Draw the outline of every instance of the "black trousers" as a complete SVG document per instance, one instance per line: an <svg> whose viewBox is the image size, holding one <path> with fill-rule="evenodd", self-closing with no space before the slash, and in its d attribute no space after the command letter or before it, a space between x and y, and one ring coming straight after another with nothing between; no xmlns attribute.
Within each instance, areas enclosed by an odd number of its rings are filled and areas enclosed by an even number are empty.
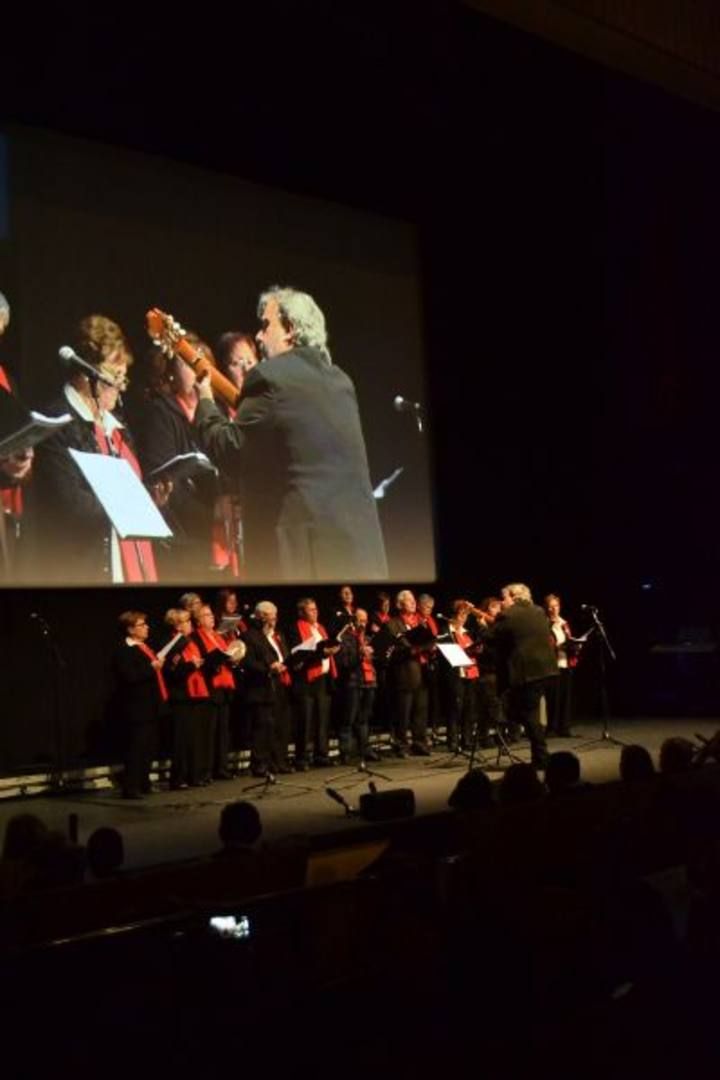
<svg viewBox="0 0 720 1080"><path fill-rule="evenodd" d="M125 794L140 794L149 790L150 786L149 774L156 746L156 724L152 722L133 723L126 731L126 741L124 757L123 790Z"/></svg>
<svg viewBox="0 0 720 1080"><path fill-rule="evenodd" d="M573 673L571 668L559 668L557 678L548 680L546 696L548 727L548 733L563 735L569 733L572 723L572 687Z"/></svg>
<svg viewBox="0 0 720 1080"><path fill-rule="evenodd" d="M412 744L425 747L427 740L427 729L428 701L427 686L423 683L414 690L406 690L396 689L392 691L391 737L394 742L402 746L406 744L408 728L411 732Z"/></svg>
<svg viewBox="0 0 720 1080"><path fill-rule="evenodd" d="M251 730L251 770L255 773L273 772L286 763L287 759L288 733L288 713L285 695L272 702L250 703L247 706Z"/></svg>
<svg viewBox="0 0 720 1080"><path fill-rule="evenodd" d="M319 759L328 757L330 702L326 675L307 683L297 683L294 688L295 712L296 724L295 753L296 761L303 762L308 760L309 748L312 743L314 759Z"/></svg>
<svg viewBox="0 0 720 1080"><path fill-rule="evenodd" d="M548 755L545 733L540 722L540 703L549 683L553 677L549 679L538 679L511 688L509 694L510 719L512 723L522 724L530 741L532 764L539 769L545 769Z"/></svg>
<svg viewBox="0 0 720 1080"><path fill-rule="evenodd" d="M172 702L173 736L171 779L171 785L185 784L196 785L204 779L208 768L208 729L211 723L212 707L208 701L190 700Z"/></svg>
<svg viewBox="0 0 720 1080"><path fill-rule="evenodd" d="M375 687L367 686L343 686L337 690L338 722L338 736L340 755L344 758L350 758L355 748L362 757L368 745L370 718L372 714L375 695Z"/></svg>
<svg viewBox="0 0 720 1080"><path fill-rule="evenodd" d="M212 708L212 716L208 731L208 772L215 777L227 772L230 743L230 720L231 698L228 694L224 699L213 703Z"/></svg>
<svg viewBox="0 0 720 1080"><path fill-rule="evenodd" d="M469 679L457 678L453 689L447 723L447 739L449 747L454 750L461 744L463 751L470 751L472 746L474 729L479 717L478 709L479 705L478 695L479 679Z"/></svg>

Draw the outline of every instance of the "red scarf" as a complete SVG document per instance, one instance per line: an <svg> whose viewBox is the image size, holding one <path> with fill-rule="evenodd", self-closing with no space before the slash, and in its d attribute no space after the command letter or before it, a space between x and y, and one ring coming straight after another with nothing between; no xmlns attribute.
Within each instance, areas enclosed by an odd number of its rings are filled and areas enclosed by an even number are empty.
<svg viewBox="0 0 720 1080"><path fill-rule="evenodd" d="M200 669L196 668L189 673L187 679L186 688L189 697L195 699L207 699L209 696L208 688L204 677ZM195 642L188 638L187 643L179 655L187 662L190 663L196 659L202 659L202 655L199 648Z"/></svg>
<svg viewBox="0 0 720 1080"><path fill-rule="evenodd" d="M2 511L20 516L22 512L23 503L22 498L22 492L19 486L0 488L0 500ZM8 393L12 393L12 389L6 373L0 363L0 388Z"/></svg>
<svg viewBox="0 0 720 1080"><path fill-rule="evenodd" d="M221 635L214 630L207 630L203 628L197 628L197 634L204 644L207 651L210 652L216 648L225 653L227 646L225 641ZM231 689L235 689L235 682L234 677L230 668L227 664L221 664L212 676L212 686L216 688Z"/></svg>
<svg viewBox="0 0 720 1080"><path fill-rule="evenodd" d="M152 544L149 540L121 540L119 540L125 578L129 583L148 582L157 582L158 578L156 569ZM99 452L105 456L118 456L126 460L138 478L142 481L142 474L137 459L123 438L120 428L115 428L109 440L101 425L95 423L94 428L95 437Z"/></svg>
<svg viewBox="0 0 720 1080"><path fill-rule="evenodd" d="M291 686L291 679L290 672L286 669L280 672L280 684L286 687ZM284 652L282 639L276 631L272 631L272 638L276 643L281 654Z"/></svg>
<svg viewBox="0 0 720 1080"><path fill-rule="evenodd" d="M459 630L453 629L452 632L456 643L466 651L473 646L474 642L468 633L464 630ZM460 678L475 679L479 678L479 669L477 664L473 664L472 666L460 669L459 670L464 673Z"/></svg>
<svg viewBox="0 0 720 1080"><path fill-rule="evenodd" d="M375 669L372 659L364 656L364 649L367 643L364 630L360 629L355 632L357 639L360 652L362 677L363 683L367 685L370 684L375 685L377 681Z"/></svg>
<svg viewBox="0 0 720 1080"><path fill-rule="evenodd" d="M168 698L168 693L162 672L159 668L155 668L155 673L157 678L161 699L166 702ZM156 655L151 648L144 643L138 641L137 646L152 662L157 659Z"/></svg>
<svg viewBox="0 0 720 1080"><path fill-rule="evenodd" d="M316 629L324 639L328 639L328 634L322 625L318 623L312 624L300 618L297 622L297 627L302 641L307 640L313 636L313 629ZM304 669L304 676L307 682L312 682L323 676L322 660L318 660ZM334 679L337 674L336 664L333 656L329 656L329 673Z"/></svg>

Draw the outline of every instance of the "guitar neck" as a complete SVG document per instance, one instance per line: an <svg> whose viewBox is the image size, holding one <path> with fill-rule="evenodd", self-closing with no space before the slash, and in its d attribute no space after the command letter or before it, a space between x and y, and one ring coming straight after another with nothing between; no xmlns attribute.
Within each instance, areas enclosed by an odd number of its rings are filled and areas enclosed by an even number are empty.
<svg viewBox="0 0 720 1080"><path fill-rule="evenodd" d="M208 362L206 358L185 339L181 339L175 347L176 354L195 370L200 378L209 372L212 388L227 404L234 408L238 403L240 396L240 389L215 367Z"/></svg>

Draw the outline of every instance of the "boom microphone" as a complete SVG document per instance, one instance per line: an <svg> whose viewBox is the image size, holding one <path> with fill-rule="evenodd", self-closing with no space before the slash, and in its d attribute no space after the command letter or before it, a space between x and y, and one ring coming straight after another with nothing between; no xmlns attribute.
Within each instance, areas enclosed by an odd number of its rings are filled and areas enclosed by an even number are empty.
<svg viewBox="0 0 720 1080"><path fill-rule="evenodd" d="M343 806L348 816L355 813L355 811L351 804L346 800L342 794L335 789L326 785L325 790L326 794L332 799Z"/></svg>
<svg viewBox="0 0 720 1080"><path fill-rule="evenodd" d="M65 345L58 350L58 354L61 361L66 367L78 370L94 381L99 381L116 389L118 389L117 383L109 376L103 374L96 368L78 356L70 346Z"/></svg>

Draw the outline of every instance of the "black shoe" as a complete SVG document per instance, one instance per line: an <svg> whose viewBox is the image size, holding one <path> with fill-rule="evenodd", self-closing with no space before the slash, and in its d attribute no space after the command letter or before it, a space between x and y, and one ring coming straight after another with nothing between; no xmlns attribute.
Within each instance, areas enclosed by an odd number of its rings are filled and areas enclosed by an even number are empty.
<svg viewBox="0 0 720 1080"><path fill-rule="evenodd" d="M408 754L407 747L401 745L397 745L393 747L392 753L395 757L400 758L407 758Z"/></svg>
<svg viewBox="0 0 720 1080"><path fill-rule="evenodd" d="M289 764L285 763L278 766L274 771L279 774L284 775L290 774L294 771L293 767Z"/></svg>
<svg viewBox="0 0 720 1080"><path fill-rule="evenodd" d="M411 749L412 755L417 756L431 756L431 751L426 745L420 744L412 744Z"/></svg>
<svg viewBox="0 0 720 1080"><path fill-rule="evenodd" d="M141 800L145 797L139 792L133 791L125 791L122 796L124 799L137 800Z"/></svg>
<svg viewBox="0 0 720 1080"><path fill-rule="evenodd" d="M381 759L379 754L375 750L371 749L367 749L362 756L363 760L373 762L379 762Z"/></svg>
<svg viewBox="0 0 720 1080"><path fill-rule="evenodd" d="M170 790L173 791L181 790L185 790L189 789L189 784L184 782L180 783L174 782L170 784Z"/></svg>
<svg viewBox="0 0 720 1080"><path fill-rule="evenodd" d="M575 736L571 730L568 729L557 732L557 737L562 738L574 738Z"/></svg>
<svg viewBox="0 0 720 1080"><path fill-rule="evenodd" d="M315 767L327 767L333 764L332 760L327 756L316 756L313 763Z"/></svg>
<svg viewBox="0 0 720 1080"><path fill-rule="evenodd" d="M309 771L310 766L307 761L301 759L295 761L295 770L299 772L304 772Z"/></svg>
<svg viewBox="0 0 720 1080"><path fill-rule="evenodd" d="M227 771L220 771L215 773L213 778L216 780L230 780L234 779L234 775Z"/></svg>

